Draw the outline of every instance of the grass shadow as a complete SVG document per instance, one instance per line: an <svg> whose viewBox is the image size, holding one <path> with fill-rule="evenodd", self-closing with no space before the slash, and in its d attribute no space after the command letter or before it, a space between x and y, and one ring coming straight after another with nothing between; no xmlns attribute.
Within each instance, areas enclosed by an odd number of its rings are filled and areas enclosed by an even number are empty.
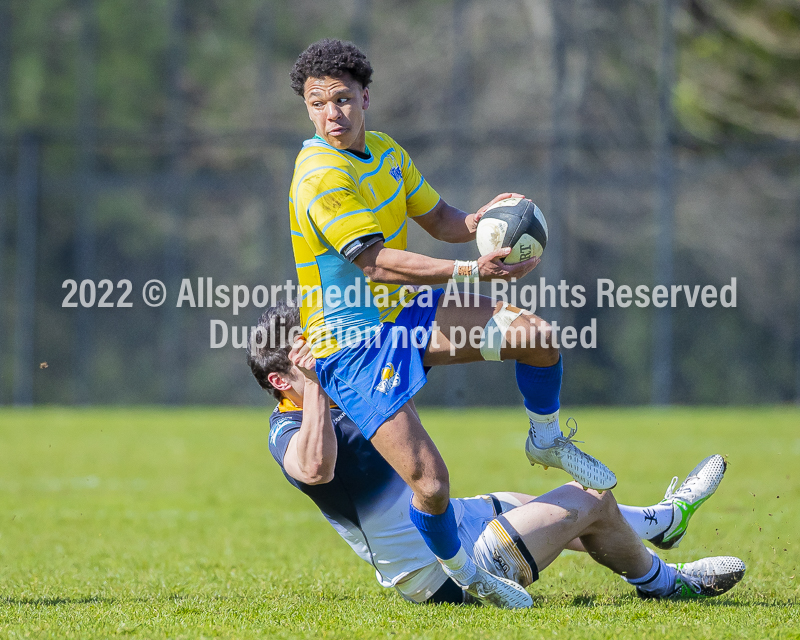
<svg viewBox="0 0 800 640"><path fill-rule="evenodd" d="M769 608L792 608L798 605L798 602L793 600L780 602L752 601L741 601L737 599L727 599L723 600L713 599L706 599L697 603L706 606L740 608L754 607Z"/></svg>
<svg viewBox="0 0 800 640"><path fill-rule="evenodd" d="M0 598L0 603L11 605L55 606L66 604L113 604L119 601L117 598L112 598L95 596L73 597L51 597L29 598L20 598L4 597Z"/></svg>
<svg viewBox="0 0 800 640"><path fill-rule="evenodd" d="M582 595L577 595L572 598L570 605L575 606L596 606L598 598L592 595L580 594ZM615 603L611 603L605 602L602 604L617 604Z"/></svg>

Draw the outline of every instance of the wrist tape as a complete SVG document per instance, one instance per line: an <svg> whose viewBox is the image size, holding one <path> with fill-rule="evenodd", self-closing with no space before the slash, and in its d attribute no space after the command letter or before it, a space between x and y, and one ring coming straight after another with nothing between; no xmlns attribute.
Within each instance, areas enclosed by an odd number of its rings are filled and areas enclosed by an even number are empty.
<svg viewBox="0 0 800 640"><path fill-rule="evenodd" d="M465 261L455 260L452 279L457 282L476 282L479 278L479 269L477 261Z"/></svg>

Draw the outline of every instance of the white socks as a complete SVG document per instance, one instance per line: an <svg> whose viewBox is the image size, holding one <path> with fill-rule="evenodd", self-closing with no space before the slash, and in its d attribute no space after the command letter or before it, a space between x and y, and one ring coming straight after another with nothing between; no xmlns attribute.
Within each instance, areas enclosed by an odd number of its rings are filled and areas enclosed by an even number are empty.
<svg viewBox="0 0 800 640"><path fill-rule="evenodd" d="M627 582L635 586L642 591L648 594L661 597L668 597L675 589L675 585L677 573L675 567L664 563L653 551L648 549L653 557L653 563L651 568L646 575L635 579L623 578Z"/></svg>
<svg viewBox="0 0 800 640"><path fill-rule="evenodd" d="M666 531L672 525L674 517L674 510L673 505L669 503L659 504L649 507L636 507L619 504L618 506L623 516L640 538L649 540Z"/></svg>
<svg viewBox="0 0 800 640"><path fill-rule="evenodd" d="M558 419L559 411L548 415L542 415L536 414L526 409L528 415L530 420L530 433L534 445L539 448L547 448L553 445L555 438L562 436Z"/></svg>
<svg viewBox="0 0 800 640"><path fill-rule="evenodd" d="M468 556L462 546L454 557L447 560L439 559L446 573L461 586L466 587L472 582L477 570L473 560Z"/></svg>

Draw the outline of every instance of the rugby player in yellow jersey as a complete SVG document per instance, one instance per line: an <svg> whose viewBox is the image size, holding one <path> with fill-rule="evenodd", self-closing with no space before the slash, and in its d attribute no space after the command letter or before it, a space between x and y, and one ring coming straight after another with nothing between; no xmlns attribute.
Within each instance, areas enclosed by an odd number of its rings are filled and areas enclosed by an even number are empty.
<svg viewBox="0 0 800 640"><path fill-rule="evenodd" d="M526 452L531 462L563 469L584 486L601 491L616 486L616 477L604 464L579 450L560 430L558 415L562 370L560 354L550 339L550 325L535 315L481 296L479 306L446 305L442 289L417 291L414 286L444 284L449 280L522 278L540 262L535 258L512 266L501 263L509 248L466 262L432 258L405 250L409 218L437 239L458 244L473 240L477 223L486 206L470 215L446 203L422 177L406 151L387 134L365 130L365 113L369 106L372 69L364 54L354 44L326 39L313 44L298 57L291 74L293 90L302 97L317 135L305 142L296 160L290 196L291 232L298 277L302 330L316 360L316 374L327 395L353 420L362 433L414 491L409 516L436 557L456 583L479 600L506 607L526 607L533 601L521 587L479 569L461 546L449 493L449 476L444 461L419 420L411 398L424 385L428 366L490 360L515 359L517 380L530 423ZM450 340L455 329L483 333L483 343L459 346ZM517 194L503 193L488 204Z"/></svg>

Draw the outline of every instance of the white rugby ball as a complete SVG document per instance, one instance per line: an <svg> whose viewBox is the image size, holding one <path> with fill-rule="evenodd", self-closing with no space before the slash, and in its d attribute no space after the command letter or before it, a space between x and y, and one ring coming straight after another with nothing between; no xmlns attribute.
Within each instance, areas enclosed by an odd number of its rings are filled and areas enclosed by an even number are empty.
<svg viewBox="0 0 800 640"><path fill-rule="evenodd" d="M515 264L543 254L548 238L547 223L539 207L529 199L521 198L507 198L490 206L479 221L476 232L476 240L480 254L485 255L503 247L512 247L512 252L502 261L508 264Z"/></svg>

